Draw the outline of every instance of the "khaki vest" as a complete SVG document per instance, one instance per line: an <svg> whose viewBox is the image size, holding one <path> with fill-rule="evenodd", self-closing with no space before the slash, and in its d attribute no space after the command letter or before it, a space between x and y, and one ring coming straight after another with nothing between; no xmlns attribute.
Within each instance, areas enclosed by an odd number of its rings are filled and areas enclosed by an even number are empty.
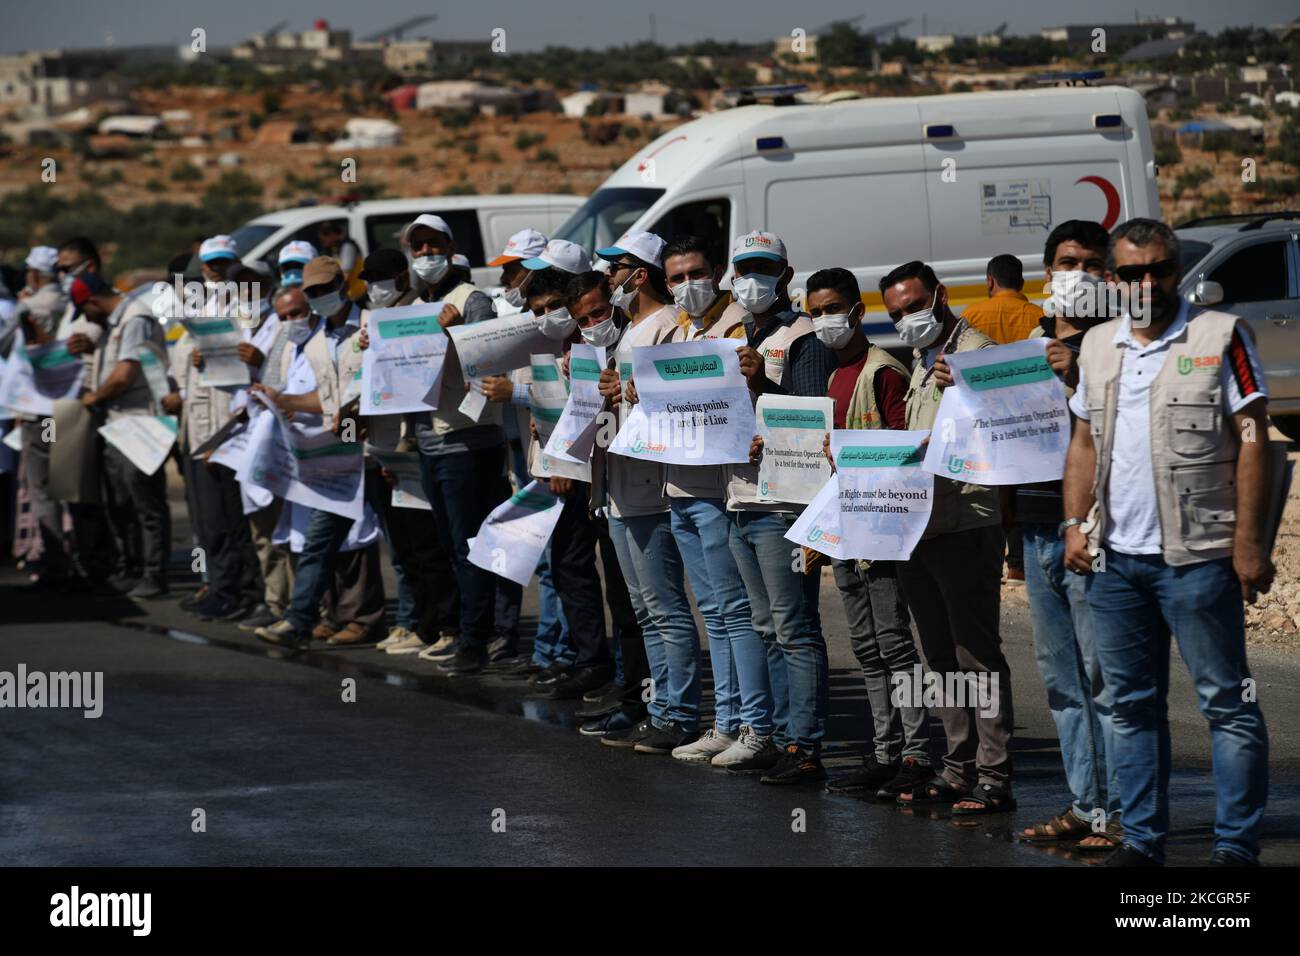
<svg viewBox="0 0 1300 956"><path fill-rule="evenodd" d="M442 377L437 409L429 412L433 433L440 438L452 432L474 427L491 425L500 426L502 419L502 407L500 403L488 402L480 420L476 421L458 411L467 394L466 384L454 344L449 342L447 356ZM439 300L446 304L454 305L463 314L466 302L473 293L480 291L472 283L462 282Z"/></svg>
<svg viewBox="0 0 1300 956"><path fill-rule="evenodd" d="M1165 563L1177 567L1230 556L1236 520L1236 464L1240 439L1224 411L1220 375L1221 364L1235 327L1250 335L1249 326L1232 314L1202 311L1186 324L1182 333L1170 343L1166 361L1149 389L1152 464ZM1111 341L1123 320L1117 318L1095 328L1084 338L1079 360L1084 380L1097 463L1093 483L1096 519L1088 541L1094 550L1102 546L1108 529L1107 508L1108 483L1125 345ZM1123 489L1124 493L1144 493L1146 489Z"/></svg>
<svg viewBox="0 0 1300 956"><path fill-rule="evenodd" d="M999 489L935 476L932 513L922 539L1001 523ZM941 390L934 384L917 351L917 358L906 397L907 425L908 430L932 429L941 400ZM996 346L996 342L960 320L947 341L956 345L948 351L965 351Z"/></svg>
<svg viewBox="0 0 1300 956"><path fill-rule="evenodd" d="M331 431L338 425L340 389L337 370L331 356L324 328L320 328L307 342L304 351L317 383L317 393L322 411L322 427ZM282 358L281 381L286 382L296 354L296 345L284 349ZM349 347L349 339L339 345L340 354ZM322 325L328 321L321 319Z"/></svg>
<svg viewBox="0 0 1300 956"><path fill-rule="evenodd" d="M905 366L882 348L869 343L867 359L857 378L845 417L845 429L880 429L886 427L882 411L878 405L874 384L876 375L885 368L890 368L900 373L906 380L910 375ZM829 387L839 373L838 369L830 375Z"/></svg>

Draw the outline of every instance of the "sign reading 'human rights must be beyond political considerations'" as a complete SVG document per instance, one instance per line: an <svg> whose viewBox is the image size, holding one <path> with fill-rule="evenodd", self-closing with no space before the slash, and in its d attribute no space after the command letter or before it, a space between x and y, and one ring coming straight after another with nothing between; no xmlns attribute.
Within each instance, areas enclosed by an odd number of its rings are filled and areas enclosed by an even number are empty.
<svg viewBox="0 0 1300 956"><path fill-rule="evenodd" d="M363 356L360 413L364 415L381 415L425 411L437 408L439 391L449 341L438 320L443 303L436 302L379 310L368 315L368 348Z"/></svg>
<svg viewBox="0 0 1300 956"><path fill-rule="evenodd" d="M924 468L937 476L982 485L1024 484L1061 479L1071 432L1063 383L1046 362L1046 338L1037 338L992 348L950 354L947 358L955 383L944 391L934 422L932 438L925 456Z"/></svg>
<svg viewBox="0 0 1300 956"><path fill-rule="evenodd" d="M757 433L764 441L758 480L760 498L765 501L800 503L810 503L831 474L830 464L823 451L823 438L833 428L833 399L764 394L759 397L756 407Z"/></svg>
<svg viewBox="0 0 1300 956"><path fill-rule="evenodd" d="M493 510L470 543L469 558L470 562L499 576L525 586L531 581L542 553L554 530L563 508L562 501L550 492L545 484L534 480Z"/></svg>
<svg viewBox="0 0 1300 956"><path fill-rule="evenodd" d="M447 330L454 344L464 377L470 379L503 374L529 365L531 354L557 351L560 344L540 333L532 313L525 313L470 324L453 326Z"/></svg>
<svg viewBox="0 0 1300 956"><path fill-rule="evenodd" d="M836 430L831 432L831 451L836 464L835 484L838 490L838 521L822 511L812 515L812 504L786 535L791 540L827 554L827 545L834 545L840 553L830 556L876 560L907 560L929 522L933 499L934 478L921 468L922 446L928 431L862 430ZM806 525L804 518L820 519L820 525ZM830 541L827 535L837 535L839 540Z"/></svg>
<svg viewBox="0 0 1300 956"><path fill-rule="evenodd" d="M740 369L734 339L704 339L695 341L633 348L633 374L639 402L630 412L610 448L611 453L650 461L684 465L713 465L749 462L749 448L757 425L748 387Z"/></svg>

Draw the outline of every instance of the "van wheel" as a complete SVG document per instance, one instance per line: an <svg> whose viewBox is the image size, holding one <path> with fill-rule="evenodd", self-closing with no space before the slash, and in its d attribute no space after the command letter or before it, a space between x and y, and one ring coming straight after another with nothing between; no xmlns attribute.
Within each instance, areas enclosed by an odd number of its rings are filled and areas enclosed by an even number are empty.
<svg viewBox="0 0 1300 956"><path fill-rule="evenodd" d="M1288 438L1293 442L1300 442L1300 415L1285 415L1272 418L1272 424Z"/></svg>

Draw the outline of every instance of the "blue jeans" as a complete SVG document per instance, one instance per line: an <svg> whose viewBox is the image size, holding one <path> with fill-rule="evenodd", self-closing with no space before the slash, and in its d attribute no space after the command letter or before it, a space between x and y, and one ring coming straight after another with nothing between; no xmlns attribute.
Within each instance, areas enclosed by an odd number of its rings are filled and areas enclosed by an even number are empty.
<svg viewBox="0 0 1300 956"><path fill-rule="evenodd" d="M1102 676L1091 615L1086 602L1086 577L1068 572L1064 566L1064 544L1053 525L1027 523L1022 526L1025 584L1030 608L1038 670L1047 691L1049 707L1057 729L1066 778L1073 800L1073 811L1078 818L1089 821L1094 808L1103 808L1109 819L1120 814L1120 791L1114 758L1113 697Z"/></svg>
<svg viewBox="0 0 1300 956"><path fill-rule="evenodd" d="M538 624L533 643L532 663L542 667L556 664L567 667L572 664L576 656L575 650L569 642L569 630L559 598L554 586L550 567L551 545L548 541L537 568L538 580Z"/></svg>
<svg viewBox="0 0 1300 956"><path fill-rule="evenodd" d="M765 736L772 732L772 704L764 645L753 628L749 602L729 542L731 526L722 499L671 498L671 530L684 563L706 630L714 680L715 724L720 732L735 736L742 724Z"/></svg>
<svg viewBox="0 0 1300 956"><path fill-rule="evenodd" d="M701 690L699 637L685 587L683 561L672 534L670 512L619 519L625 531L629 559L635 567L637 582L650 624L648 629L644 628L646 653L657 698L663 695L664 707L662 721L674 721L694 730L699 718Z"/></svg>
<svg viewBox="0 0 1300 956"><path fill-rule="evenodd" d="M793 743L817 755L819 751L828 712L828 655L818 612L820 573L803 574L800 549L784 537L796 516L780 512L740 511L727 513L731 523L729 544L750 600L753 627L764 643L769 670L774 742L783 747Z"/></svg>
<svg viewBox="0 0 1300 956"><path fill-rule="evenodd" d="M474 451L420 457L422 487L431 504L443 549L449 556L461 593L459 649L482 652L494 636L497 579L495 575L470 563L468 539L474 536L493 509L510 495L504 474L505 456L504 445Z"/></svg>
<svg viewBox="0 0 1300 956"><path fill-rule="evenodd" d="M1196 686L1199 708L1209 723L1216 794L1215 848L1251 861L1257 860L1259 832L1268 790L1267 735L1262 713L1252 694L1246 694L1250 679L1245 650L1244 614L1239 585L1229 558L1170 568L1160 555L1127 555L1107 549L1105 570L1088 576L1086 590L1104 680L1114 695L1115 760L1118 772L1126 843L1161 862L1169 823L1169 788L1171 749L1166 699L1169 683L1171 631Z"/></svg>
<svg viewBox="0 0 1300 956"><path fill-rule="evenodd" d="M292 598L285 618L292 624L297 638L308 638L318 618L320 604L333 578L337 555L353 524L353 519L321 510L313 510L305 530L303 547L294 565Z"/></svg>

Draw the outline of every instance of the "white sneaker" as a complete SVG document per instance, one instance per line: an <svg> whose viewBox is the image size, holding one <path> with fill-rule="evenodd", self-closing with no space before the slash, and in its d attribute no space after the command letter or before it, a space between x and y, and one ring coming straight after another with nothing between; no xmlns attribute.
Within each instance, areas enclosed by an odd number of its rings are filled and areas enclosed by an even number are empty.
<svg viewBox="0 0 1300 956"><path fill-rule="evenodd" d="M408 630L400 629L405 631L404 635L385 648L386 653L393 655L407 655L417 653L424 649L426 645L418 635Z"/></svg>
<svg viewBox="0 0 1300 956"><path fill-rule="evenodd" d="M719 731L715 726L707 731L694 742L674 748L671 753L673 758L684 762L703 763L711 761L713 757L726 751L737 742L737 738Z"/></svg>
<svg viewBox="0 0 1300 956"><path fill-rule="evenodd" d="M419 654L419 659L429 661L442 661L447 660L454 656L457 642L457 638L447 635L442 635L437 642L424 648Z"/></svg>
<svg viewBox="0 0 1300 956"><path fill-rule="evenodd" d="M757 773L767 770L780 759L781 751L772 740L770 736L758 736L749 725L742 725L737 739L730 747L712 759L711 766L737 773Z"/></svg>
<svg viewBox="0 0 1300 956"><path fill-rule="evenodd" d="M394 626L388 630L387 636L375 645L377 650L384 650L408 637L412 632L405 628L400 626Z"/></svg>

